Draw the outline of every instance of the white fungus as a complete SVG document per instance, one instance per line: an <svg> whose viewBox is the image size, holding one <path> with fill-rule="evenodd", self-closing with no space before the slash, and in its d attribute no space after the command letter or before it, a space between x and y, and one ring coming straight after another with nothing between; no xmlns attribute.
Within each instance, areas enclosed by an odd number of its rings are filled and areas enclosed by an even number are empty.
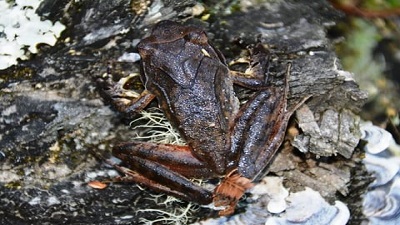
<svg viewBox="0 0 400 225"><path fill-rule="evenodd" d="M0 1L0 70L8 67L17 63L17 59L19 58L24 60L28 58L23 49L27 48L30 53L37 53L38 49L36 47L37 44L42 43L53 46L56 42L61 33L65 28L65 26L59 22L53 23L47 19L43 21L35 11L39 6L42 0L15 0L15 3L9 3L6 1Z"/></svg>

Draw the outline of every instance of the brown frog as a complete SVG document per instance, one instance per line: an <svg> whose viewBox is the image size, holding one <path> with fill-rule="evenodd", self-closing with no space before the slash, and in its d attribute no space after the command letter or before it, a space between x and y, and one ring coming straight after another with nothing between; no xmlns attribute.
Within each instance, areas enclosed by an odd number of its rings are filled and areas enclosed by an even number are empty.
<svg viewBox="0 0 400 225"><path fill-rule="evenodd" d="M146 88L139 97L128 103L126 107L118 107L132 114L137 113L151 101L156 98L167 119L177 128L187 144L186 146L140 142L125 143L115 147L113 153L126 167L115 165L118 170L128 175L129 179L148 187L186 200L204 204L212 203L217 206L225 206L220 215L232 214L238 201L245 191L253 186L253 182L260 178L271 159L282 143L289 118L305 99L291 108L287 108L289 66L286 74L284 87L267 85L266 69L268 65L268 53L259 43L253 50L249 73L244 74L230 71L222 54L209 43L206 33L198 27L186 26L170 21L162 21L155 26L150 36L142 40L137 46L141 59L141 80ZM233 89L233 83L258 91L240 108ZM221 178L222 180L213 192L193 183L189 178Z"/></svg>

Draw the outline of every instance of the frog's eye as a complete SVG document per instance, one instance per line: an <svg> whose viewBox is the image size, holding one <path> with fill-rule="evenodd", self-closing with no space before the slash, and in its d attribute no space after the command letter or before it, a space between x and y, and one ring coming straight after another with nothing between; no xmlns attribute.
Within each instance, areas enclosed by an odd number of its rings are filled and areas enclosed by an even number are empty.
<svg viewBox="0 0 400 225"><path fill-rule="evenodd" d="M185 40L195 44L207 44L208 40L208 39L205 33L203 32L189 32L191 33L187 33L184 37Z"/></svg>

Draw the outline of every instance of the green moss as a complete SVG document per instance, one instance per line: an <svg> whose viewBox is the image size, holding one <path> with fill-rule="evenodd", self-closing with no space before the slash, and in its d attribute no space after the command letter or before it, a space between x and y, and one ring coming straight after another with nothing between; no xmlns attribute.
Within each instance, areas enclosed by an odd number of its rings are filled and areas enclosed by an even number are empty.
<svg viewBox="0 0 400 225"><path fill-rule="evenodd" d="M396 7L400 6L400 2L397 0L368 0L364 1L361 1L361 7L371 10L377 10L392 9Z"/></svg>
<svg viewBox="0 0 400 225"><path fill-rule="evenodd" d="M341 43L337 45L337 53L345 70L354 73L354 77L362 90L366 90L369 95L369 101L364 107L362 115L363 119L372 120L377 119L385 115L389 116L394 115L398 108L399 103L398 92L398 86L395 80L390 77L390 70L392 65L390 59L385 54L385 48L389 48L384 44L391 40L395 44L398 39L398 30L393 21L389 19L378 18L370 19L350 17L345 22L338 25L338 27L344 34L345 39ZM396 47L391 47L391 52L398 51Z"/></svg>
<svg viewBox="0 0 400 225"><path fill-rule="evenodd" d="M338 46L338 53L340 56L344 69L353 72L357 81L360 85L361 89L367 90L371 96L378 94L378 91L376 87L377 80L382 76L384 68L383 64L373 58L373 51L382 37L379 33L377 28L371 23L362 19L356 18L349 23L341 25L345 32L347 32L344 42Z"/></svg>

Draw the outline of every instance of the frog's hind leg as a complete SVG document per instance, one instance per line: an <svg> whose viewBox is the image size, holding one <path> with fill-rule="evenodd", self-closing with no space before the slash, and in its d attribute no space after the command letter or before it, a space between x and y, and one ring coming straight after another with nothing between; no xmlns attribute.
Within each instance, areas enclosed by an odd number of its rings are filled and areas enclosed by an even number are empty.
<svg viewBox="0 0 400 225"><path fill-rule="evenodd" d="M240 151L240 159L238 165L239 174L249 179L256 180L264 173L266 168L284 140L286 129L291 116L310 96L305 97L293 106L289 107L287 101L289 93L289 86L288 82L290 74L290 63L288 65L285 76L285 85L281 87L271 86L268 89L260 91L241 108L237 116L234 128L233 137L232 152L236 152Z"/></svg>
<svg viewBox="0 0 400 225"><path fill-rule="evenodd" d="M201 187L192 182L188 177L193 178L200 178L210 176L212 173L206 166L192 155L189 147L185 146L139 142L134 142L115 147L112 153L124 162L122 163L128 167L113 165L116 169L125 174L130 181L133 181L159 192L163 192L188 201L194 201L203 204L208 204L212 202L212 192Z"/></svg>

